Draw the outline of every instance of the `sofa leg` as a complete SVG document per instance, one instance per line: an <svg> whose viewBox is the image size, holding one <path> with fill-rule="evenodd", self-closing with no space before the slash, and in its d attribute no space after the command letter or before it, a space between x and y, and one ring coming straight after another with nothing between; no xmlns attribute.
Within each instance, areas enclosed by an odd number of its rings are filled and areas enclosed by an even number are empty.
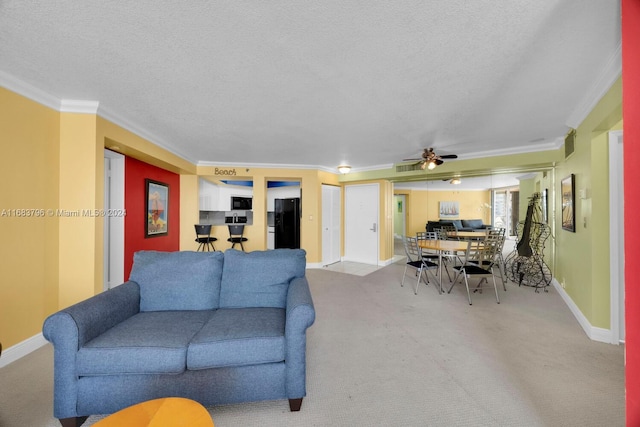
<svg viewBox="0 0 640 427"><path fill-rule="evenodd" d="M300 411L303 398L297 398L295 399L289 399L289 403L290 409L291 412Z"/></svg>
<svg viewBox="0 0 640 427"><path fill-rule="evenodd" d="M62 427L79 427L86 421L88 417L86 416L82 416L84 417L76 417L59 419L60 423L61 423Z"/></svg>

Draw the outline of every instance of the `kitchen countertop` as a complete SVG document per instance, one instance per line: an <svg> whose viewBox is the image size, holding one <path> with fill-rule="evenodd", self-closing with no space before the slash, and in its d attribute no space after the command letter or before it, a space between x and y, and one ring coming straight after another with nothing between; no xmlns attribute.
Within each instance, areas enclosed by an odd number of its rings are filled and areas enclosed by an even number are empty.
<svg viewBox="0 0 640 427"><path fill-rule="evenodd" d="M253 219L253 211L201 211L199 213L199 224L210 224L216 226L234 224L234 218L237 218L235 223L245 225L252 225Z"/></svg>

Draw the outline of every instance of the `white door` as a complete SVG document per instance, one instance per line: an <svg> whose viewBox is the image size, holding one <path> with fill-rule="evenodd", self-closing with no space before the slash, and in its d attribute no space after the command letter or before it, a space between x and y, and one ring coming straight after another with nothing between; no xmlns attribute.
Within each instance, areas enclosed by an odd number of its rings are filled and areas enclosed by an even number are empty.
<svg viewBox="0 0 640 427"><path fill-rule="evenodd" d="M345 251L344 260L369 264L378 265L379 237L379 184L365 184L363 185L349 185L345 187Z"/></svg>
<svg viewBox="0 0 640 427"><path fill-rule="evenodd" d="M326 185L322 185L322 265L328 265L340 261L340 247L341 213L340 188L335 186Z"/></svg>
<svg viewBox="0 0 640 427"><path fill-rule="evenodd" d="M108 290L124 282L124 184L124 156L118 153L104 149L104 207L105 211L104 220L104 235L103 289Z"/></svg>

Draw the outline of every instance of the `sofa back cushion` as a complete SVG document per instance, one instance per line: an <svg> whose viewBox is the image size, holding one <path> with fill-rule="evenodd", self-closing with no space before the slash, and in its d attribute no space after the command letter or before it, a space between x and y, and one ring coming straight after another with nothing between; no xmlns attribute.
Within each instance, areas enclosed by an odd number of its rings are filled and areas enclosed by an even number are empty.
<svg viewBox="0 0 640 427"><path fill-rule="evenodd" d="M462 225L467 228L483 228L484 226L482 219L470 219L468 220L462 220Z"/></svg>
<svg viewBox="0 0 640 427"><path fill-rule="evenodd" d="M224 265L220 297L220 308L268 307L285 308L289 283L293 278L304 277L306 265L306 252L301 249L279 249L263 251L255 251L247 253L228 248L224 254Z"/></svg>
<svg viewBox="0 0 640 427"><path fill-rule="evenodd" d="M139 251L134 254L134 263L130 276L130 280L137 282L140 288L140 311L195 310L206 310L218 308L224 256L221 252L195 252L187 251L175 252Z"/></svg>
<svg viewBox="0 0 640 427"><path fill-rule="evenodd" d="M440 222L438 221L428 221L425 227L425 228L427 232L431 232L435 231L436 228L440 228Z"/></svg>

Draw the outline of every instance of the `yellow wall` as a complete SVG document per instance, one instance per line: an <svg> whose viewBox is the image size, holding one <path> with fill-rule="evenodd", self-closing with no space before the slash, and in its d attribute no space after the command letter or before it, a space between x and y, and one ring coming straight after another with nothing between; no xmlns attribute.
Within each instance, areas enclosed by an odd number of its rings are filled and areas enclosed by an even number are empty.
<svg viewBox="0 0 640 427"><path fill-rule="evenodd" d="M3 154L0 158L0 176L5 184L0 191L0 232L3 237L0 247L0 270L3 276L0 288L0 339L5 349L38 334L47 315L101 291L103 287L103 219L77 213L103 208L103 148L108 147L127 155L184 175L185 190L181 192L181 220L193 224L192 216L197 217L197 188L194 165L126 130L92 114L62 113L0 87L0 134L3 144Z"/></svg>
<svg viewBox="0 0 640 427"><path fill-rule="evenodd" d="M56 218L47 214L47 209L56 209L59 195L57 183L59 179L60 170L58 149L60 136L60 113L24 98L0 87L0 135L3 153L0 157L0 179L3 184L0 189L0 234L2 242L0 246L0 270L2 277L0 288L0 340L6 348L40 332L45 315L58 307L58 224ZM34 209L31 217L26 217L22 209Z"/></svg>
<svg viewBox="0 0 640 427"><path fill-rule="evenodd" d="M408 190L398 189L393 192L396 194L405 194L407 199L406 214L406 231L407 235L414 235L418 232L425 231L425 226L428 221L434 221L439 219L439 206L440 202L449 201L459 201L460 211L459 219L482 219L485 224L491 223L491 211L483 208L484 204L491 204L491 191L444 191Z"/></svg>
<svg viewBox="0 0 640 427"><path fill-rule="evenodd" d="M103 152L96 142L96 116L91 114L60 113L60 155L59 202L60 209L75 213L86 209L93 210L102 205L103 186L98 184L97 176L103 176ZM91 296L102 289L103 270L102 265L102 221L101 217L60 215L58 219L59 223L59 306L64 307Z"/></svg>

